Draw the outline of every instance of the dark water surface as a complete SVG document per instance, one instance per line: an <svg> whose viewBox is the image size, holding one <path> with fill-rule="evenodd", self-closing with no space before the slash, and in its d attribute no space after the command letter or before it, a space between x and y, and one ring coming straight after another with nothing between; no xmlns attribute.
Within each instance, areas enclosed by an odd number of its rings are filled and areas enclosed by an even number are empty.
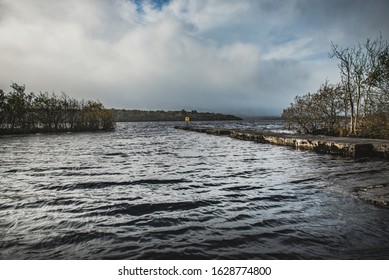
<svg viewBox="0 0 389 280"><path fill-rule="evenodd" d="M174 123L122 123L114 133L78 133L0 137L0 259L361 259L389 259L389 210L370 205L352 195L354 188L387 182L389 177L389 163L384 161L357 162L353 159L341 158L292 149L173 129ZM265 123L217 123L222 126L245 125L263 127ZM266 126L272 130L278 126L270 123Z"/></svg>

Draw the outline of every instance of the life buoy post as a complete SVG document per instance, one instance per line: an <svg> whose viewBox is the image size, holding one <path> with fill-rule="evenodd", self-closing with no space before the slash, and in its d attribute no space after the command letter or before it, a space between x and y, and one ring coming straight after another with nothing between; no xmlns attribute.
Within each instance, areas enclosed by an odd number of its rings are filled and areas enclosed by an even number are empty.
<svg viewBox="0 0 389 280"><path fill-rule="evenodd" d="M189 126L189 122L190 120L189 116L186 116L185 119L186 126Z"/></svg>

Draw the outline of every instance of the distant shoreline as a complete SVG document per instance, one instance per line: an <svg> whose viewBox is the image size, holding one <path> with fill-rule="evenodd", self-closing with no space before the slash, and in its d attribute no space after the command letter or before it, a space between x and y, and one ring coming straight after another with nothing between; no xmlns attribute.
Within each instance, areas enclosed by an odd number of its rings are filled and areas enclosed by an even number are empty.
<svg viewBox="0 0 389 280"><path fill-rule="evenodd" d="M187 116L190 121L240 121L244 119L233 115L216 113L204 112L198 112L194 110L190 111L183 110L179 111L168 111L158 110L154 111L150 110L139 110L117 109L110 109L114 116L116 122L147 122L170 121L184 121Z"/></svg>

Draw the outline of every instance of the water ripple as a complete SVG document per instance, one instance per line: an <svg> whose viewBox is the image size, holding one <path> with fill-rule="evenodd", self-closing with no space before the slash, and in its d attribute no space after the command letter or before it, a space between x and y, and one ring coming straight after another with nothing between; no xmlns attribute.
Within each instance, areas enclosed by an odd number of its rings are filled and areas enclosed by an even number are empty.
<svg viewBox="0 0 389 280"><path fill-rule="evenodd" d="M228 138L182 131L173 129L174 123L124 123L113 133L76 133L0 137L0 259L362 259L389 259L389 211L360 201L353 196L354 189L388 182L389 162L363 162L275 146L257 144ZM221 122L203 125L226 127L275 129L282 127L276 122Z"/></svg>

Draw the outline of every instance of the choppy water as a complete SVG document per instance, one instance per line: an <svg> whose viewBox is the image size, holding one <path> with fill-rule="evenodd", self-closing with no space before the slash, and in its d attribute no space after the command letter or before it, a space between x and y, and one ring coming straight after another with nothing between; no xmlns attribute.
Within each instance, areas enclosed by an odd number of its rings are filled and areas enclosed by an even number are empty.
<svg viewBox="0 0 389 280"><path fill-rule="evenodd" d="M291 149L172 129L175 123L122 123L114 133L78 133L0 137L0 259L250 259L389 259L389 210L370 205L352 196L353 188L389 181L389 163L381 161L356 162L352 159L341 158ZM264 123L243 123L212 123L222 126L264 126ZM267 128L276 129L277 125L267 123Z"/></svg>

